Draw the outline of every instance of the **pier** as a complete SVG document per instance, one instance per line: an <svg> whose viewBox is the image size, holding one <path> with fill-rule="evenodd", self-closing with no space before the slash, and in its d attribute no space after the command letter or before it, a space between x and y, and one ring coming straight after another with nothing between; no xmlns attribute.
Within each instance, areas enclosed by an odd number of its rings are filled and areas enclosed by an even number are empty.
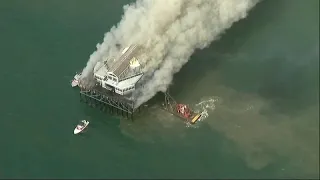
<svg viewBox="0 0 320 180"><path fill-rule="evenodd" d="M98 108L103 111L106 111L111 114L124 117L133 121L134 115L136 113L141 111L141 106L137 108L134 107L134 101L129 99L131 98L125 96L121 96L97 86L97 87L94 88L89 90L85 89L80 89L80 102L83 102L94 108Z"/></svg>

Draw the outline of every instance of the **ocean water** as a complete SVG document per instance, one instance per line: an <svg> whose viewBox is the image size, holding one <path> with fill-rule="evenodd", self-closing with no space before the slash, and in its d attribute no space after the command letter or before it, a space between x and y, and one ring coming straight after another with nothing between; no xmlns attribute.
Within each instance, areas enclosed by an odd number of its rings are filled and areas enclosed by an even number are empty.
<svg viewBox="0 0 320 180"><path fill-rule="evenodd" d="M107 114L79 102L79 90L70 88L70 81L75 73L83 68L98 42L102 41L104 33L121 20L124 5L132 1L127 0L109 1L75 1L5 0L0 2L0 47L2 56L0 70L2 83L1 87L0 130L0 178L281 178L285 177L298 178L319 178L319 1L281 0L276 1L268 0L263 1L254 8L246 19L235 24L208 48L196 52L190 60L174 78L173 84L170 89L171 94L176 100L190 104L197 110L205 110L207 116L195 125L191 126L159 109L163 96L159 95L153 99L154 104L137 116L134 122ZM79 119L86 119L91 122L86 133L75 137L72 132Z"/></svg>

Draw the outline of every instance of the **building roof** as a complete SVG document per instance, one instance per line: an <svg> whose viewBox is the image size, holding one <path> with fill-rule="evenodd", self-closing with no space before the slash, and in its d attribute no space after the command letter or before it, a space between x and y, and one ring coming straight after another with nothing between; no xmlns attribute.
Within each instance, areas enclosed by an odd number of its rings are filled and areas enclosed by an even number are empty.
<svg viewBox="0 0 320 180"><path fill-rule="evenodd" d="M111 73L112 72L118 77L127 69L130 64L130 61L134 56L137 50L137 46L135 45L131 46L130 46L123 50L123 51L121 55L115 62L110 69Z"/></svg>
<svg viewBox="0 0 320 180"><path fill-rule="evenodd" d="M133 77L120 82L116 85L116 87L122 89L126 88L131 85L135 85L140 79L143 75L144 74L141 74Z"/></svg>

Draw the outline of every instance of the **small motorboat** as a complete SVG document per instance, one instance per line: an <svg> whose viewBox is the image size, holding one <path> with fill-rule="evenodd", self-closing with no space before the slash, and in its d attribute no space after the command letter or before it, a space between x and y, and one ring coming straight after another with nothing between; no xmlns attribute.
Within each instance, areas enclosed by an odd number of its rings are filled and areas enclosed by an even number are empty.
<svg viewBox="0 0 320 180"><path fill-rule="evenodd" d="M83 120L81 121L80 122L76 127L74 130L74 134L76 134L80 133L88 126L89 122L90 121Z"/></svg>
<svg viewBox="0 0 320 180"><path fill-rule="evenodd" d="M71 86L74 87L78 86L79 84L79 79L81 75L82 74L76 74L74 77L74 78L71 83Z"/></svg>

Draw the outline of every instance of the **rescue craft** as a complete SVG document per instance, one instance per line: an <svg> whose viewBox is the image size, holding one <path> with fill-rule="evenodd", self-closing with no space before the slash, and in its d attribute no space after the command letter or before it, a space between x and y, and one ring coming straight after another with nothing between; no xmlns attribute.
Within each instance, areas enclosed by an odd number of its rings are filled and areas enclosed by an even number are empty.
<svg viewBox="0 0 320 180"><path fill-rule="evenodd" d="M74 134L78 134L82 132L88 125L89 123L89 121L84 120L80 121L80 122L76 127L74 130Z"/></svg>
<svg viewBox="0 0 320 180"><path fill-rule="evenodd" d="M201 115L201 114L193 112L187 105L183 104L176 104L176 105L175 109L177 114L181 117L185 119L192 124L194 124L200 119Z"/></svg>
<svg viewBox="0 0 320 180"><path fill-rule="evenodd" d="M79 79L81 75L81 73L78 74L78 72L74 77L74 78L71 83L71 86L74 87L78 86L79 84Z"/></svg>
<svg viewBox="0 0 320 180"><path fill-rule="evenodd" d="M197 113L192 110L188 105L179 103L176 103L174 99L167 93L165 93L165 100L164 109L168 111L172 114L177 116L189 123L194 124L201 118L202 114L203 113Z"/></svg>

